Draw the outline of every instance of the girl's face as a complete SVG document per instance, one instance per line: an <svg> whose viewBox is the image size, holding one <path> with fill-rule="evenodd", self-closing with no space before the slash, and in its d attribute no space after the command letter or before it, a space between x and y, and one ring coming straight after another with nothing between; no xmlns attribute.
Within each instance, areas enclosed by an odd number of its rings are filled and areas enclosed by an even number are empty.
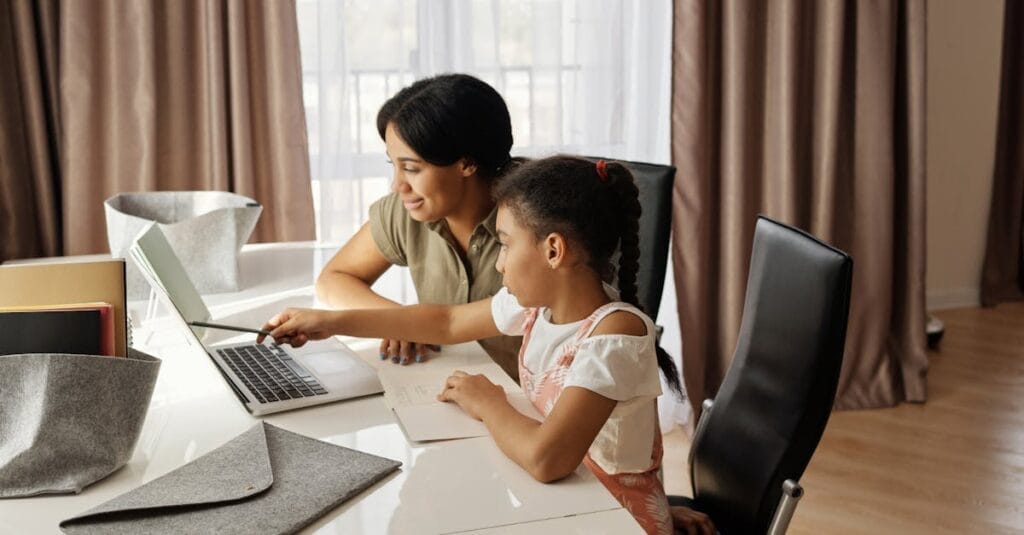
<svg viewBox="0 0 1024 535"><path fill-rule="evenodd" d="M475 170L470 168L461 160L449 166L437 166L423 160L399 135L393 124L388 124L385 133L385 141L388 157L394 168L392 190L398 193L404 207L414 220L424 222L436 221L448 216L457 208L463 199L469 178Z"/></svg>
<svg viewBox="0 0 1024 535"><path fill-rule="evenodd" d="M503 283L510 293L516 297L522 307L544 306L547 297L551 270L547 261L544 241L537 238L533 231L519 223L512 211L500 204L497 211L496 228L501 247L496 265L497 271L503 275Z"/></svg>

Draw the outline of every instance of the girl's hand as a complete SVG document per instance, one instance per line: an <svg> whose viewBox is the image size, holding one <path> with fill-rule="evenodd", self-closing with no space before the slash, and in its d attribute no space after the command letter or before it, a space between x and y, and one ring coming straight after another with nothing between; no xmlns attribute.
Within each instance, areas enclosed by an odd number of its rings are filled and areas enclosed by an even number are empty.
<svg viewBox="0 0 1024 535"><path fill-rule="evenodd" d="M440 351L440 346L428 344L422 344L398 340L389 339L385 339L381 341L379 353L381 360L389 359L394 363L404 365L414 362L422 362L426 361L431 351Z"/></svg>
<svg viewBox="0 0 1024 535"><path fill-rule="evenodd" d="M320 340L325 339L337 333L337 313L332 311L296 308L288 308L272 318L261 328L270 332L270 336L279 344L287 343L295 347L300 347L310 340ZM262 343L265 335L259 335L256 343Z"/></svg>
<svg viewBox="0 0 1024 535"><path fill-rule="evenodd" d="M714 525L709 516L701 512L682 506L672 506L670 509L674 527L676 533L682 533L686 535L714 535L716 532Z"/></svg>
<svg viewBox="0 0 1024 535"><path fill-rule="evenodd" d="M494 384L484 375L470 375L458 370L447 378L443 390L436 398L440 401L452 401L456 403L469 415L478 420L482 420L482 414L488 405L496 403L507 403L505 392L501 387Z"/></svg>

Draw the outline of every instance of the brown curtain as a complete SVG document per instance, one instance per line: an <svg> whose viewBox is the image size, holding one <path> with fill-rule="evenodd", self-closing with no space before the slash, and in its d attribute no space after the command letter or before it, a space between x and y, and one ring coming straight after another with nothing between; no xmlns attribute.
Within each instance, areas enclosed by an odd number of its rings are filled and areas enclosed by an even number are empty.
<svg viewBox="0 0 1024 535"><path fill-rule="evenodd" d="M57 36L59 24L57 0L33 2L26 0L0 1L0 259L59 255L63 251L61 205L59 140L60 134L56 72L58 63Z"/></svg>
<svg viewBox="0 0 1024 535"><path fill-rule="evenodd" d="M684 379L696 411L702 399L714 396L729 366L739 328L755 219L758 212L808 231L850 253L854 260L853 292L843 368L835 405L841 408L889 406L904 400L924 401L927 364L924 329L925 195L924 168L925 1L917 0L800 1L679 0L674 15L672 150L678 172L674 194L674 262L681 330L685 342Z"/></svg>
<svg viewBox="0 0 1024 535"><path fill-rule="evenodd" d="M107 251L102 200L118 192L165 190L225 190L252 197L265 206L253 238L257 241L311 240L315 233L302 97L300 54L294 1L250 2L243 0L165 2L161 1L69 0L52 2L59 23L55 32L35 31L35 35L20 41L34 41L56 51L57 137L25 139L28 154L44 153L45 146L59 151L57 176L36 176L36 167L17 164L5 168L0 187L6 191L25 192L20 195L56 199L58 214L52 210L35 218L58 226L57 239L64 255ZM29 108L46 106L45 93L37 90L19 72L20 106ZM16 217L9 233L25 244L42 241L28 219ZM30 75L44 67L32 55L18 52L19 63ZM13 12L39 10L27 1L13 0ZM17 35L29 32L22 18L12 18ZM41 129L25 111L22 129ZM15 252L41 250L39 245L19 245ZM32 176L29 186L19 184Z"/></svg>
<svg viewBox="0 0 1024 535"><path fill-rule="evenodd" d="M989 306L1008 301L1018 301L1024 299L1024 248L1022 229L1024 222L1024 8L1018 0L1007 0L1005 4L1000 97L992 196L981 290L982 305Z"/></svg>

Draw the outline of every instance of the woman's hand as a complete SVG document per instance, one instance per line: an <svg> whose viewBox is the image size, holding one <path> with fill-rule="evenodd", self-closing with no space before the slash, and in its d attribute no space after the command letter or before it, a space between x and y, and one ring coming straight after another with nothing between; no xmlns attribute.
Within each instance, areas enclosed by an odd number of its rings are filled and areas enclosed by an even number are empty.
<svg viewBox="0 0 1024 535"><path fill-rule="evenodd" d="M456 403L469 415L477 420L481 420L488 406L497 403L508 403L503 388L494 384L484 375L470 375L464 372L456 370L446 381L442 391L436 398L440 401L452 401Z"/></svg>
<svg viewBox="0 0 1024 535"><path fill-rule="evenodd" d="M389 359L394 363L404 365L414 362L422 362L426 361L431 352L435 352L440 350L440 346L429 344L423 344L391 339L385 339L381 341L379 353L381 360Z"/></svg>
<svg viewBox="0 0 1024 535"><path fill-rule="evenodd" d="M310 340L320 340L325 339L338 333L338 313L333 311L297 308L288 308L265 323L262 329L270 332L270 336L279 344L289 344L295 347L300 347ZM257 343L261 343L266 336L260 334L257 338Z"/></svg>

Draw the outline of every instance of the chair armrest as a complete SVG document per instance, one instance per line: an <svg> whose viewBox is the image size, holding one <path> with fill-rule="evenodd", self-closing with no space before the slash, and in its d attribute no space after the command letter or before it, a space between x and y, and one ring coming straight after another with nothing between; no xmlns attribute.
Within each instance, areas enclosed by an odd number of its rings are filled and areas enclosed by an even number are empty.
<svg viewBox="0 0 1024 535"><path fill-rule="evenodd" d="M709 398L703 401L702 406L702 411L695 430L688 456L688 464L690 469L692 494L696 497L697 489L694 479L694 471L693 467L694 453L697 445L698 445L706 427L707 417L709 415L713 405L713 400Z"/></svg>
<svg viewBox="0 0 1024 535"><path fill-rule="evenodd" d="M782 488L783 492L768 531L768 535L783 535L786 531L793 515L798 501L803 496L803 490L799 483L790 479L783 481Z"/></svg>

